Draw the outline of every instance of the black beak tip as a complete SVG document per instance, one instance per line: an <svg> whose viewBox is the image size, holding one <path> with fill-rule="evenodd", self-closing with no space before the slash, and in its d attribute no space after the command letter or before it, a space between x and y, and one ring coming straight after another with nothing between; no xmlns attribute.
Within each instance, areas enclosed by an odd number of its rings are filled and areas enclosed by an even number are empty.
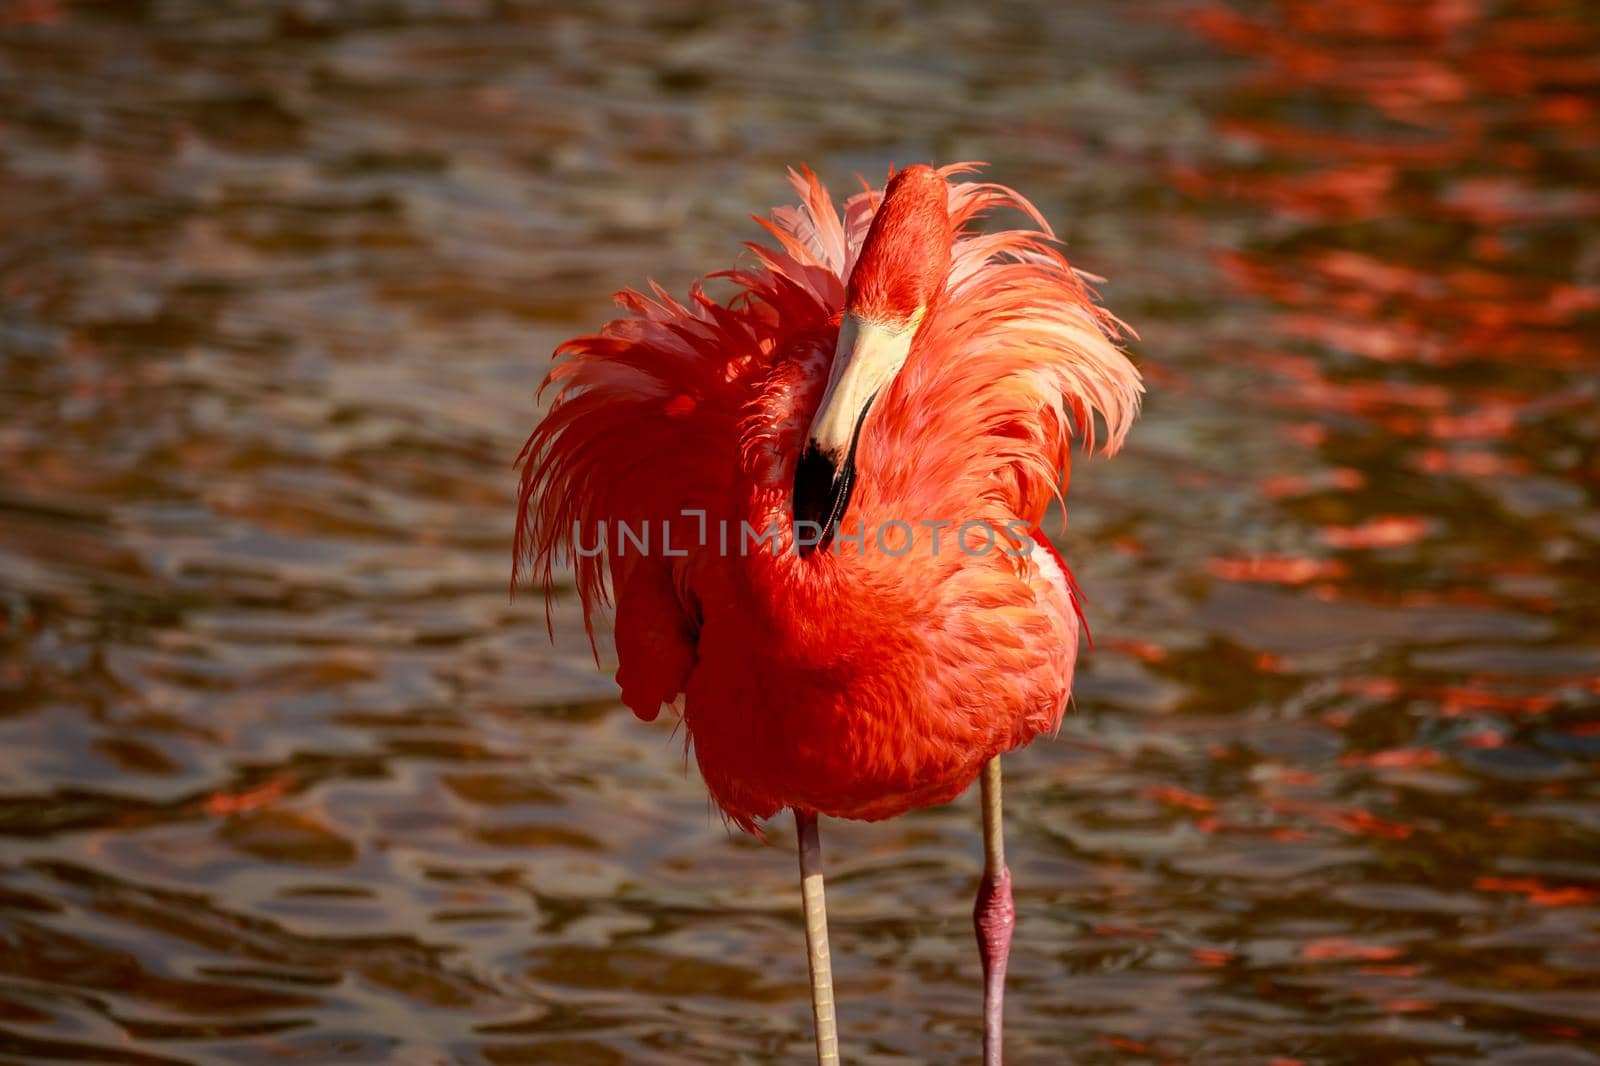
<svg viewBox="0 0 1600 1066"><path fill-rule="evenodd" d="M808 440L796 465L792 505L798 554L803 557L818 549L826 549L831 543L852 496L855 480L856 449L867 414L876 398L875 393L857 417L848 452L840 463L832 453L821 451ZM801 523L808 534L815 531L816 541L801 536Z"/></svg>
<svg viewBox="0 0 1600 1066"><path fill-rule="evenodd" d="M803 558L831 540L833 512L837 501L838 469L832 457L807 443L796 466L793 500L793 512L797 550ZM821 539L813 543L812 535L801 534L819 530Z"/></svg>

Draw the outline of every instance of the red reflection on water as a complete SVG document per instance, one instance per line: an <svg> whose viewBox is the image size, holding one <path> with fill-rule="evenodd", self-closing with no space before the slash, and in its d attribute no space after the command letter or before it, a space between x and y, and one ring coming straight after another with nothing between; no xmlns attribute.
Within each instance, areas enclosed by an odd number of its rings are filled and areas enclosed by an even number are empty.
<svg viewBox="0 0 1600 1066"><path fill-rule="evenodd" d="M1444 760L1442 754L1436 750L1425 748L1395 748L1367 753L1351 753L1341 757L1341 765L1350 767L1389 768L1407 768L1433 766Z"/></svg>
<svg viewBox="0 0 1600 1066"><path fill-rule="evenodd" d="M1423 517L1407 515L1385 515L1376 517L1358 525L1344 526L1324 526L1321 530L1322 539L1333 547L1343 549L1381 548L1408 545L1422 539L1431 524Z"/></svg>
<svg viewBox="0 0 1600 1066"><path fill-rule="evenodd" d="M1548 907L1582 906L1600 901L1600 890L1572 886L1554 887L1537 878L1480 877L1474 881L1474 887L1481 891L1520 894L1536 905Z"/></svg>
<svg viewBox="0 0 1600 1066"><path fill-rule="evenodd" d="M1223 967L1236 960L1238 956L1235 952L1226 949L1214 948L1196 948L1191 950L1190 955L1198 965L1208 968L1218 968Z"/></svg>
<svg viewBox="0 0 1600 1066"><path fill-rule="evenodd" d="M1229 821L1216 817L1205 817L1194 822L1195 828L1208 834L1241 835L1279 842L1290 842L1308 839L1309 834L1301 830L1282 826L1271 826L1244 824Z"/></svg>
<svg viewBox="0 0 1600 1066"><path fill-rule="evenodd" d="M1325 491L1352 491L1362 488L1368 479L1359 471L1348 467L1339 467L1324 470L1312 475L1287 474L1271 476L1260 483L1259 490L1267 498L1290 498Z"/></svg>
<svg viewBox="0 0 1600 1066"><path fill-rule="evenodd" d="M1144 791L1145 796L1158 802L1195 811L1209 812L1216 810L1216 802L1210 798L1175 786L1149 786Z"/></svg>
<svg viewBox="0 0 1600 1066"><path fill-rule="evenodd" d="M1331 937L1311 941L1301 947L1301 957L1310 960L1348 960L1353 959L1378 961L1396 958L1404 953L1403 949L1392 945L1369 944L1343 938Z"/></svg>
<svg viewBox="0 0 1600 1066"><path fill-rule="evenodd" d="M1525 460L1492 452L1475 450L1453 451L1435 448L1419 452L1413 460L1413 465L1422 472L1430 474L1449 474L1473 478L1491 478L1524 474L1529 470L1530 464Z"/></svg>
<svg viewBox="0 0 1600 1066"><path fill-rule="evenodd" d="M1546 693L1518 694L1497 693L1475 686L1439 686L1428 694L1439 701L1439 713L1446 717L1456 717L1474 712L1487 711L1506 714L1535 715L1544 714L1558 704L1556 698Z"/></svg>
<svg viewBox="0 0 1600 1066"><path fill-rule="evenodd" d="M63 21L65 14L64 5L58 0L11 0L11 2L0 3L0 26L17 26L21 25L50 26L57 25Z"/></svg>
<svg viewBox="0 0 1600 1066"><path fill-rule="evenodd" d="M1207 570L1214 576L1231 581L1300 585L1313 581L1342 577L1349 571L1347 565L1339 561L1287 555L1264 555L1248 558L1213 558L1206 561Z"/></svg>
<svg viewBox="0 0 1600 1066"><path fill-rule="evenodd" d="M1539 473L1551 450L1544 426L1563 411L1593 408L1589 377L1600 363L1600 289L1579 234L1600 221L1600 197L1589 162L1600 147L1600 27L1579 4L1542 3L1536 11L1513 10L1462 0L1370 0L1330 6L1313 0L1278 0L1241 11L1220 3L1201 4L1186 17L1197 34L1256 65L1229 93L1212 125L1230 151L1174 163L1166 175L1177 192L1212 211L1234 209L1246 226L1212 257L1226 283L1263 309L1255 339L1218 354L1258 374L1252 400L1278 412L1284 436L1306 449L1330 450L1353 433L1384 449L1350 474L1347 456L1311 472L1271 475L1258 488L1269 501L1374 491L1376 469L1482 483ZM1409 590L1405 596L1362 590L1342 559L1271 557L1209 560L1207 570L1224 579L1304 586L1320 600L1380 597L1403 605L1502 606L1502 593L1464 588ZM1461 529L1414 514L1358 514L1353 506L1319 516L1319 537L1334 553L1398 547L1459 538ZM1550 614L1561 601L1524 597L1517 609Z"/></svg>
<svg viewBox="0 0 1600 1066"><path fill-rule="evenodd" d="M1151 641L1129 638L1122 638L1104 642L1098 646L1121 652L1148 664L1161 663L1169 657L1166 649Z"/></svg>
<svg viewBox="0 0 1600 1066"><path fill-rule="evenodd" d="M1154 930L1132 927L1126 927L1103 924L1097 924L1091 926L1089 931L1094 935L1116 939L1154 940L1159 938L1160 934Z"/></svg>
<svg viewBox="0 0 1600 1066"><path fill-rule="evenodd" d="M1363 808L1348 807L1277 800L1270 804L1275 813L1302 815L1344 833L1359 836L1368 836L1396 840L1406 840L1416 832L1416 827L1410 824L1382 818Z"/></svg>
<svg viewBox="0 0 1600 1066"><path fill-rule="evenodd" d="M1467 684L1425 684L1405 683L1393 677L1347 677L1339 683L1340 691L1378 702L1390 702L1402 699L1422 700L1437 704L1437 713L1442 717L1458 717L1485 712L1501 715L1542 715L1558 705L1558 698L1548 692L1498 691L1490 687L1488 681L1475 680ZM1551 678L1551 688L1582 680ZM1334 711L1324 716L1324 720L1336 725L1342 712ZM1494 742L1480 739L1477 746L1497 746Z"/></svg>
<svg viewBox="0 0 1600 1066"><path fill-rule="evenodd" d="M289 792L298 782L298 776L291 771L272 776L256 788L233 792L219 790L208 795L202 804L206 813L214 817L222 817L256 810L270 805Z"/></svg>
<svg viewBox="0 0 1600 1066"><path fill-rule="evenodd" d="M1150 1043L1110 1034L1101 1034L1096 1037L1097 1042L1115 1049L1158 1058L1164 1064L1180 1061L1170 1057L1169 1053Z"/></svg>

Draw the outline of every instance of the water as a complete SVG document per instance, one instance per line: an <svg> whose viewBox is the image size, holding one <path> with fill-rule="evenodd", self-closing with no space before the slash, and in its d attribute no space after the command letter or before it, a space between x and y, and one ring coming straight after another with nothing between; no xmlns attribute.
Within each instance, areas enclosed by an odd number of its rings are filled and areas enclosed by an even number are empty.
<svg viewBox="0 0 1600 1066"><path fill-rule="evenodd" d="M605 320L610 291L652 276L674 290L730 261L756 213L787 196L782 167L808 161L838 190L894 161L976 158L1037 201L1134 327L1152 395L1123 458L1079 465L1062 546L1087 592L1095 638L1064 735L1008 760L1009 844L1022 913L1008 1018L1013 1063L1600 1063L1600 609L1600 355L1600 24L1579 5L1394 2L1140 5L614 5L565 11L471 0L84 3L8 0L0 5L0 1061L131 1063L637 1063L806 1061L811 1039L790 827L777 824L770 848L723 828L666 722L636 723L593 663L570 595L556 599L553 647L536 597L507 603L513 455L536 415L531 393L556 342ZM851 1062L975 1060L980 986L968 915L981 853L974 794L883 825L825 825L841 1021Z"/></svg>

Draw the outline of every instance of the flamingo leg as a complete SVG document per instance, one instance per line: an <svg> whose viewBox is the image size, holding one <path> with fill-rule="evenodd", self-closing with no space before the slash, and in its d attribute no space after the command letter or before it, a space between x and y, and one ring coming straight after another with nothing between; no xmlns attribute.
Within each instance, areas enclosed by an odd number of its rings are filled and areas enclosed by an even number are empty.
<svg viewBox="0 0 1600 1066"><path fill-rule="evenodd" d="M1004 860L1000 759L997 755L984 766L981 781L985 859L985 866L974 909L974 921L984 974L984 1066L1001 1066L1003 1052L1002 1041L1004 984L1015 917L1010 874Z"/></svg>
<svg viewBox="0 0 1600 1066"><path fill-rule="evenodd" d="M795 809L804 914L818 1062L819 1066L839 1066L839 1057L828 939L821 851L817 813Z"/></svg>

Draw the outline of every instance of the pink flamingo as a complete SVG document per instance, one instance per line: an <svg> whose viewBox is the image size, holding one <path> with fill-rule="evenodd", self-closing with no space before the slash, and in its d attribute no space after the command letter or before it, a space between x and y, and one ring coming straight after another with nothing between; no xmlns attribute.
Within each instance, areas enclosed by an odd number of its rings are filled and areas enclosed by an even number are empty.
<svg viewBox="0 0 1600 1066"><path fill-rule="evenodd" d="M644 721L678 707L707 788L725 815L746 831L788 807L796 816L819 1063L838 1062L817 816L875 820L956 798L981 772L985 865L974 913L985 979L985 1063L1000 1063L1003 985L1015 912L1002 847L1000 755L1058 728L1069 700L1082 614L1073 579L1038 524L1066 485L1072 437L1093 448L1096 416L1105 424L1104 453L1118 449L1140 403L1140 375L1116 344L1123 331L1057 250L1044 218L1023 196L996 184L952 181L976 166L911 166L845 203L842 216L810 170L790 174L801 201L762 222L777 243L749 245L755 261L720 274L737 291L722 303L695 286L686 305L660 289L617 295L628 316L562 345L547 381L556 398L522 451L517 558L551 594L557 561L570 560L590 631L594 609L614 600L620 698ZM1019 209L1038 227L982 233L971 224L1000 206Z"/></svg>

